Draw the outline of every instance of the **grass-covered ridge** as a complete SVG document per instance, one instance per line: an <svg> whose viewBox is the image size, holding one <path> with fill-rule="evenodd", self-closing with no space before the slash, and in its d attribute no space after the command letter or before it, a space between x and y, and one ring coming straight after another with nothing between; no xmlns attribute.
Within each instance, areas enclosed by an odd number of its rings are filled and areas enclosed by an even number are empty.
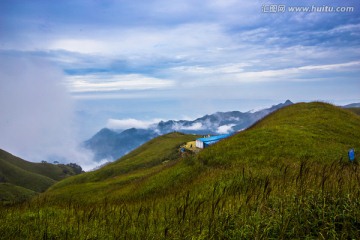
<svg viewBox="0 0 360 240"><path fill-rule="evenodd" d="M144 145L121 160L94 172L70 178L60 182L27 207L9 210L0 208L0 231L5 233L4 237L13 239L30 238L107 239L339 239L360 239L360 169L357 163L349 163L346 156L348 148L353 147L357 150L360 145L360 117L349 111L324 103L300 103L282 109L270 115L250 128L216 144L196 154L180 157L176 147L194 137L175 133L158 138Z"/></svg>
<svg viewBox="0 0 360 240"><path fill-rule="evenodd" d="M56 182L69 176L75 175L74 169L68 166L62 164L56 165L48 163L35 163L26 161L7 152L0 149L0 203L8 203L22 201L35 195L36 193L43 192Z"/></svg>
<svg viewBox="0 0 360 240"><path fill-rule="evenodd" d="M209 164L230 165L243 164L247 163L253 165L266 165L276 164L284 161L289 162L297 162L303 160L309 160L321 163L329 163L335 160L343 159L347 159L347 149L354 147L360 147L360 124L359 117L347 110L342 109L326 103L315 102L313 103L301 103L292 105L276 111L254 125L249 129L234 136L227 141L222 142L205 151L198 157Z"/></svg>
<svg viewBox="0 0 360 240"><path fill-rule="evenodd" d="M261 174L273 172L276 167L282 164L290 164L298 166L301 161L309 161L320 164L330 164L341 159L346 161L348 148L360 146L360 124L359 117L348 111L322 102L293 104L270 115L247 130L239 133L204 150L195 156L180 158L179 146L185 142L196 139L196 136L177 133L173 133L162 136L150 141L122 158L96 171L69 178L54 185L48 192L48 196L57 196L63 199L83 198L87 201L97 201L105 198L116 199L132 199L149 194L164 192L180 192L185 189L196 186L197 182L213 182L214 178L208 178L207 172L216 173L220 170L234 172L239 168L247 168Z"/></svg>
<svg viewBox="0 0 360 240"><path fill-rule="evenodd" d="M349 110L355 113L355 114L360 115L360 108L350 108L346 109Z"/></svg>
<svg viewBox="0 0 360 240"><path fill-rule="evenodd" d="M116 198L121 195L122 198L140 191L140 185L147 182L149 179L154 178L158 174L166 172L180 161L181 155L179 151L180 146L188 141L196 139L196 136L174 132L161 136L150 141L116 161L107 165L96 171L86 173L66 179L52 186L48 192L47 197L66 199L72 199L92 202L102 200L106 198ZM158 185L163 185L159 181Z"/></svg>

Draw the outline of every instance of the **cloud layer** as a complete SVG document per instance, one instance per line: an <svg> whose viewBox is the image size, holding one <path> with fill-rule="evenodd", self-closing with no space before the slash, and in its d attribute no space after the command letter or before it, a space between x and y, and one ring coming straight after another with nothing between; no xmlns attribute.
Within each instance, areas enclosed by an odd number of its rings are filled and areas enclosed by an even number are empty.
<svg viewBox="0 0 360 240"><path fill-rule="evenodd" d="M355 89L360 86L355 83L359 74L359 51L360 23L359 14L360 4L357 0L339 1L327 0L322 2L297 0L286 3L286 7L319 5L338 6L354 6L354 12L342 13L328 13L310 12L266 14L262 10L264 5L279 4L275 1L259 2L251 2L238 0L217 1L209 0L203 1L177 0L169 2L163 0L149 1L110 1L85 3L79 0L62 2L56 5L45 1L10 1L6 0L1 2L3 29L7 34L0 35L0 54L21 55L33 55L48 59L62 68L67 75L67 86L74 96L92 98L132 97L177 99L193 97L195 90L207 92L215 97L217 92L227 92L226 97L234 99L241 95L251 99L262 95L268 98L279 98L279 92L287 92L287 96L281 96L281 100L287 98L298 99L301 92L301 100L323 99L328 100L332 99L353 100L359 98ZM264 91L255 84L270 83L265 89L272 91ZM288 86L295 81L303 83L301 88ZM312 93L313 88L323 88L320 96ZM249 95L249 89L260 94ZM336 87L344 89L336 92ZM324 87L327 83L331 88ZM232 91L227 90L230 85Z"/></svg>
<svg viewBox="0 0 360 240"><path fill-rule="evenodd" d="M31 161L38 161L45 160L49 161L58 160L62 162L76 162L82 165L86 170L88 164L92 164L92 154L78 147L79 143L76 127L74 123L74 116L72 100L68 94L63 83L63 75L57 68L45 61L35 58L26 58L0 57L1 70L0 68L0 107L1 111L0 126L0 148Z"/></svg>
<svg viewBox="0 0 360 240"><path fill-rule="evenodd" d="M155 119L147 121L135 119L129 118L131 119L109 119L107 123L107 127L111 129L120 130L125 130L130 128L147 129L151 127L155 124L159 123L162 120L160 119Z"/></svg>

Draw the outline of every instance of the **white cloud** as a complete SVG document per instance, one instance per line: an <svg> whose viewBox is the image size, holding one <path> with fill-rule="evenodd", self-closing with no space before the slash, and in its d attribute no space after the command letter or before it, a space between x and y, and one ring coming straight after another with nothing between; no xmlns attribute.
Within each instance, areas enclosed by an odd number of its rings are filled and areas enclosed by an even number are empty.
<svg viewBox="0 0 360 240"><path fill-rule="evenodd" d="M206 66L182 66L173 68L172 70L181 72L189 74L229 74L243 72L245 67L250 65L247 63L234 63L232 64L222 64L215 66L208 67Z"/></svg>
<svg viewBox="0 0 360 240"><path fill-rule="evenodd" d="M197 122L197 123L193 123L193 124L189 126L185 126L179 123L176 124L173 128L174 131L185 130L191 130L195 131L198 130L202 130L206 128L201 124L203 123Z"/></svg>
<svg viewBox="0 0 360 240"><path fill-rule="evenodd" d="M182 126L181 129L184 130L200 130L204 129L204 125L203 127L202 123L198 122L196 123L195 123L190 126Z"/></svg>
<svg viewBox="0 0 360 240"><path fill-rule="evenodd" d="M232 132L232 127L236 125L234 124L230 124L228 125L223 125L218 127L217 132L217 133L222 134L226 134L230 132L231 130Z"/></svg>
<svg viewBox="0 0 360 240"><path fill-rule="evenodd" d="M312 65L300 67L297 69L302 70L346 70L348 66L349 67L359 67L360 65L360 61L354 61L350 62L336 64L318 65Z"/></svg>
<svg viewBox="0 0 360 240"><path fill-rule="evenodd" d="M335 34L333 33L338 33L351 32L353 34L359 35L360 28L360 24L348 24L346 25L341 25L334 28L328 31L328 33ZM322 33L324 33L323 31Z"/></svg>
<svg viewBox="0 0 360 240"><path fill-rule="evenodd" d="M98 169L104 166L109 163L113 162L115 160L111 159L103 159L101 160L96 162L94 161L89 162L82 165L83 170L88 172L89 171L93 171Z"/></svg>
<svg viewBox="0 0 360 240"><path fill-rule="evenodd" d="M360 66L360 61L351 61L351 62L317 65L305 65L297 67L273 69L269 70L250 71L246 69L249 64L242 63L213 66L187 66L174 68L171 70L180 75L186 76L190 79L196 79L200 81L185 82L183 85L194 86L200 86L204 84L214 83L212 84L220 83L223 85L236 82L242 83L261 82L293 81L317 81L327 79L316 75L317 74L335 72L341 72L358 69ZM308 75L313 74L311 77L301 78L304 76Z"/></svg>
<svg viewBox="0 0 360 240"><path fill-rule="evenodd" d="M120 75L98 74L93 75L73 76L67 76L67 84L71 92L103 92L125 90L138 90L161 89L168 88L174 86L174 82L170 80L160 79L152 77L148 77L140 74L124 74Z"/></svg>
<svg viewBox="0 0 360 240"><path fill-rule="evenodd" d="M247 72L236 74L236 79L243 82L252 81L250 82L257 81L261 82L266 81L284 81L282 80L290 81L294 81L292 80L298 81L303 76L307 73L318 73L321 71L327 71L327 72L331 71L335 72L336 71L347 71L351 67L360 67L360 61L354 61L352 62L343 63L337 64L316 65L300 66L302 67L289 68L274 70L269 70L254 72ZM316 81L320 79L324 80L324 78L319 78L316 77L312 78L306 78L305 81L311 80L312 79Z"/></svg>
<svg viewBox="0 0 360 240"><path fill-rule="evenodd" d="M130 119L109 119L106 126L109 128L113 129L117 129L122 130L132 128L147 129L151 127L153 125L160 122L162 120L160 119L155 119L147 121L128 118Z"/></svg>
<svg viewBox="0 0 360 240"><path fill-rule="evenodd" d="M58 40L55 40L52 44L51 42L48 48L52 50L64 50L72 52L85 53L100 53L108 50L108 47L106 46L106 42L98 41L99 40L85 39L62 39Z"/></svg>
<svg viewBox="0 0 360 240"><path fill-rule="evenodd" d="M38 46L34 43L33 49L62 50L79 53L88 54L98 54L109 57L121 56L138 61L143 61L149 58L152 60L154 56L165 56L172 57L181 55L186 56L192 55L196 52L201 52L205 49L212 49L216 47L226 47L231 40L223 31L220 25L213 23L191 23L174 26L161 28L154 26L145 28L139 26L131 28L113 28L105 27L101 29L95 29L85 37L74 37L69 34L69 37L64 36L60 36L42 46Z"/></svg>

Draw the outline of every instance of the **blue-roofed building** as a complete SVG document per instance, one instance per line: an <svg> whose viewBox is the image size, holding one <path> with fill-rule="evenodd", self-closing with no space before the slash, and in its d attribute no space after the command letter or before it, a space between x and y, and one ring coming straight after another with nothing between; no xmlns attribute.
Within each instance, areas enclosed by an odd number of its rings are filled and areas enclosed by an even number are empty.
<svg viewBox="0 0 360 240"><path fill-rule="evenodd" d="M230 134L222 134L224 135L219 135L215 136L207 137L196 139L196 147L202 149L208 147L208 146L213 144L223 139L227 138L232 135Z"/></svg>

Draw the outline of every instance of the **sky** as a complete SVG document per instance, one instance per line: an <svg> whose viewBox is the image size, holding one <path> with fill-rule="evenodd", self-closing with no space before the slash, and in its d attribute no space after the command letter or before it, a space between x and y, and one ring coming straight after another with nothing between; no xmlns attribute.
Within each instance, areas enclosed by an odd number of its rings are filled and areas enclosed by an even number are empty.
<svg viewBox="0 0 360 240"><path fill-rule="evenodd" d="M83 151L79 151L75 143L85 140L104 127L112 127L114 122L121 121L123 128L141 125L147 125L160 119L191 119L215 112L235 110L246 111L268 107L289 99L294 102L320 100L341 105L360 101L360 2L356 0L257 0L253 1L235 0L66 0L59 1L40 0L0 0L0 105L1 109L0 130L0 147L35 161L54 155L59 156L73 149L62 158L85 163L89 155Z"/></svg>

